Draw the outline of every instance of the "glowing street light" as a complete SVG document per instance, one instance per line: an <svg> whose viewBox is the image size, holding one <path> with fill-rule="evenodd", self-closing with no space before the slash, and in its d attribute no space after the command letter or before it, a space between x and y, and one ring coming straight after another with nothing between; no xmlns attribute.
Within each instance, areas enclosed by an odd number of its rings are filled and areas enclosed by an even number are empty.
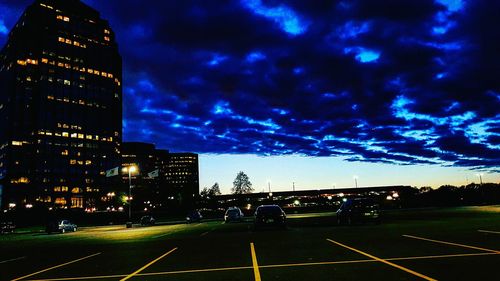
<svg viewBox="0 0 500 281"><path fill-rule="evenodd" d="M138 170L138 169L136 165L129 165L131 166L124 167L121 172L128 173L129 187L129 194L128 198L129 208L129 221L131 225L131 206L132 202L131 189L132 189L131 178L132 173L136 173ZM127 226L128 228L128 224L127 222Z"/></svg>

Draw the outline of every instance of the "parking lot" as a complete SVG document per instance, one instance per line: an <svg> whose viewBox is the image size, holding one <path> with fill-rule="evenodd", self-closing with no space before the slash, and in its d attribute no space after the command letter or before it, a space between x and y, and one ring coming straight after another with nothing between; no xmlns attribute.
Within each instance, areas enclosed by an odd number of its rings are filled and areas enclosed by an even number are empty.
<svg viewBox="0 0 500 281"><path fill-rule="evenodd" d="M263 229L255 232L251 222L225 224L220 221L205 222L187 225L165 225L127 229L123 226L115 226L88 228L72 233L49 235L41 233L5 235L0 237L0 280L500 280L500 272L497 268L500 263L500 206L461 208L403 211L387 213L381 225L368 224L345 226L335 226L333 216L322 214L288 215L288 229Z"/></svg>

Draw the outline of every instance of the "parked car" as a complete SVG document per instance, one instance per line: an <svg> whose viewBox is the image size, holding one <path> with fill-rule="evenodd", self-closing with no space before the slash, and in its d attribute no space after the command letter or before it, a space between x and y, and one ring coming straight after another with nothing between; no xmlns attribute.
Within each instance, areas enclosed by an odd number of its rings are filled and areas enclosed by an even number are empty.
<svg viewBox="0 0 500 281"><path fill-rule="evenodd" d="M58 220L60 221L55 221L49 222L48 226L47 224L46 232L50 234L51 233L55 232L64 233L69 231L76 232L77 230L77 225L72 223L68 220Z"/></svg>
<svg viewBox="0 0 500 281"><path fill-rule="evenodd" d="M141 217L140 222L141 225L144 226L150 226L155 224L155 220L152 216L148 215Z"/></svg>
<svg viewBox="0 0 500 281"><path fill-rule="evenodd" d="M351 224L361 222L369 222L380 223L380 209L379 204L372 199L366 198L357 198L353 199L348 199L339 208L336 213L337 218L337 222L339 225L344 224Z"/></svg>
<svg viewBox="0 0 500 281"><path fill-rule="evenodd" d="M201 214L198 210L195 210L191 212L186 216L186 221L189 225L189 223L197 222L201 222L202 218L203 218Z"/></svg>
<svg viewBox="0 0 500 281"><path fill-rule="evenodd" d="M244 215L240 208L236 207L231 207L227 209L224 216L224 221L227 223L233 221L237 222L241 222L243 219Z"/></svg>
<svg viewBox="0 0 500 281"><path fill-rule="evenodd" d="M263 226L268 226L266 225L273 226L286 227L286 215L284 211L277 205L262 205L257 208L254 215L254 224L255 228L259 228Z"/></svg>
<svg viewBox="0 0 500 281"><path fill-rule="evenodd" d="M13 233L16 227L14 223L10 221L0 222L0 233L3 234L9 233Z"/></svg>

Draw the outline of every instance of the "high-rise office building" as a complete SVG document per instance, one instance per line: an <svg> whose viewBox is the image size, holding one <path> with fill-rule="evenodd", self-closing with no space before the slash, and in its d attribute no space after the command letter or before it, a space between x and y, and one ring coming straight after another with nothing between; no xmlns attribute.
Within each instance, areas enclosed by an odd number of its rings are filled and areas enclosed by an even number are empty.
<svg viewBox="0 0 500 281"><path fill-rule="evenodd" d="M114 34L107 21L102 19L97 11L77 0L37 0L28 7L10 33L7 43L0 53L0 188L2 197L3 209L42 206L53 208L89 208L97 206L110 185L105 176L105 171L121 165L120 148L122 136L122 62Z"/></svg>
<svg viewBox="0 0 500 281"><path fill-rule="evenodd" d="M194 208L196 197L199 193L199 177L198 154L192 153L170 153L169 156L168 166L166 172L166 186L168 186L169 190L172 195L180 205L185 208Z"/></svg>
<svg viewBox="0 0 500 281"><path fill-rule="evenodd" d="M133 203L132 208L136 211L158 210L177 211L184 211L194 207L195 199L199 192L199 178L198 155L193 153L171 153L167 150L156 149L153 144L134 142L124 142L122 148L122 167L136 166L137 172L131 174L131 179ZM121 177L124 186L128 186L128 174L123 173ZM121 192L122 194L127 191L122 188ZM120 193L118 190L115 194Z"/></svg>

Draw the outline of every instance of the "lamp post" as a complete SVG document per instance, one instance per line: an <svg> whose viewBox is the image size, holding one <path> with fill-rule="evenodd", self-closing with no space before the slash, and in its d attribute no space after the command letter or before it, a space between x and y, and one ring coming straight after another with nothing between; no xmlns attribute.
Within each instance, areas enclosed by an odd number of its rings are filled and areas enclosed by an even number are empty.
<svg viewBox="0 0 500 281"><path fill-rule="evenodd" d="M137 171L137 166L133 165L131 165L126 167L125 167L121 170L125 173L128 173L129 189L128 201L129 205L128 212L129 217L129 221L127 224L127 228L130 222L130 227L131 225L131 205L132 201L131 190L132 189L131 178L132 173L138 172Z"/></svg>
<svg viewBox="0 0 500 281"><path fill-rule="evenodd" d="M355 181L355 187L357 188L358 187L358 183L357 182L358 176L353 176L353 177Z"/></svg>

